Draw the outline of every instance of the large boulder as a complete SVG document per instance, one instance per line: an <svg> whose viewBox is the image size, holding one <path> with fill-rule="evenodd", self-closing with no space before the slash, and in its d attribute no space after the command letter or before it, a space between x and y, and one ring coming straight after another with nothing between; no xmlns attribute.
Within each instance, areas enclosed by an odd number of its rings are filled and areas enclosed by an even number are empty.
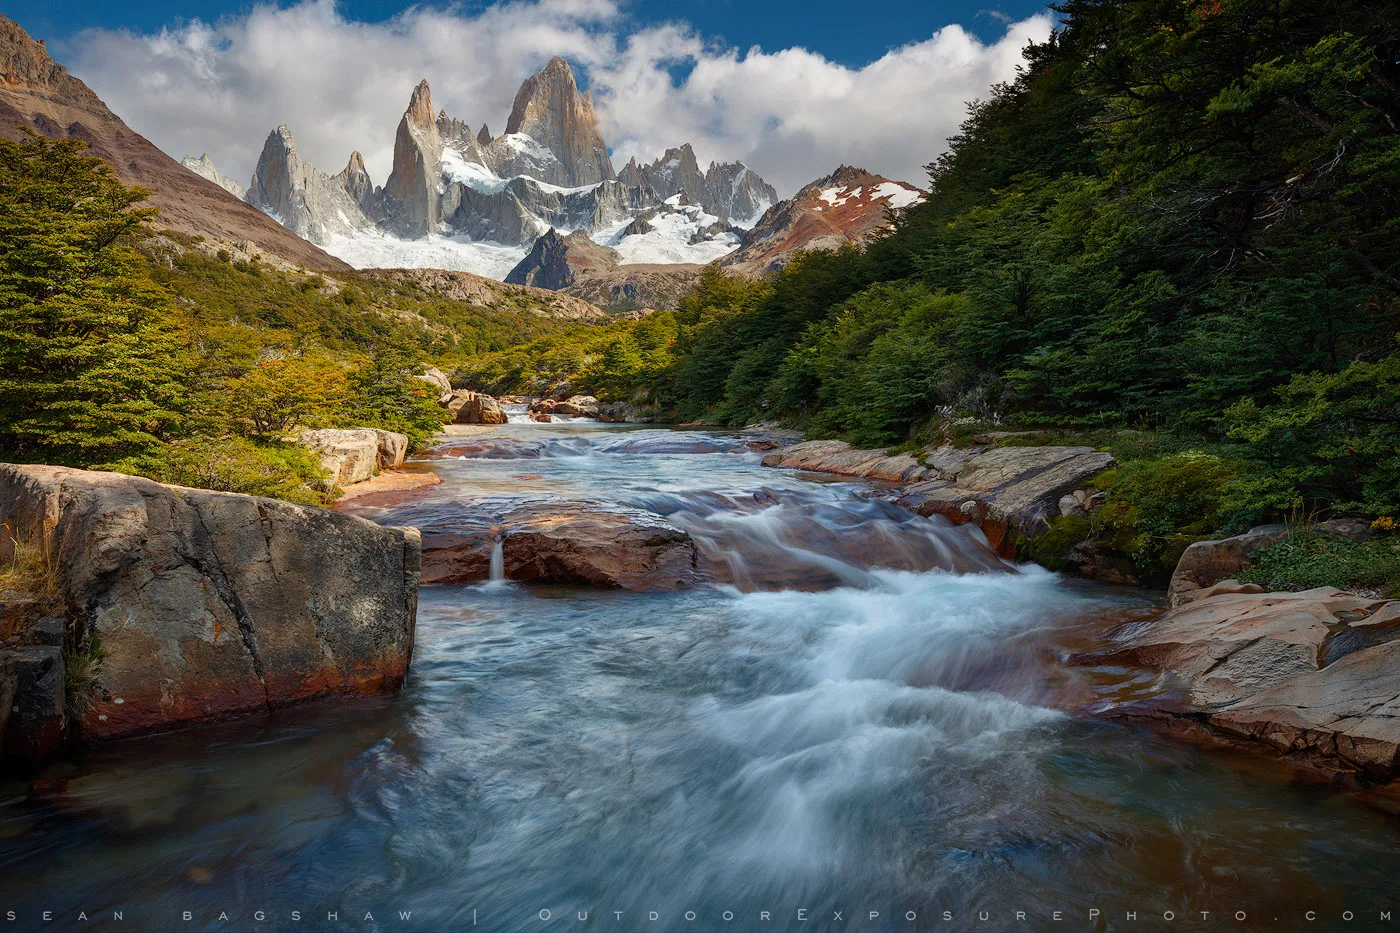
<svg viewBox="0 0 1400 933"><path fill-rule="evenodd" d="M382 469L396 469L403 464L409 442L406 435L380 429L356 428L352 429L307 429L299 433L298 440L318 455L332 482L340 487L369 480Z"/></svg>
<svg viewBox="0 0 1400 933"><path fill-rule="evenodd" d="M595 418L599 416L599 404L596 397L585 395L573 395L564 400L557 402L550 412L555 415L562 415Z"/></svg>
<svg viewBox="0 0 1400 933"><path fill-rule="evenodd" d="M422 380L432 385L439 390L439 394L447 394L453 391L450 381L446 375L439 369L435 367L426 367L422 373L416 374L415 378Z"/></svg>
<svg viewBox="0 0 1400 933"><path fill-rule="evenodd" d="M525 504L492 513L486 503L475 506L433 500L393 509L387 515L394 521L413 525L421 530L423 549L423 582L449 584L479 583L488 580L492 551L500 543L506 580L612 587L641 591L671 591L697 581L697 551L690 535L649 511L615 508L603 511L591 503L555 502Z"/></svg>
<svg viewBox="0 0 1400 933"><path fill-rule="evenodd" d="M652 419L644 415L639 408L627 402L616 402L599 404L596 409L596 416L599 421L607 423L646 423L651 421Z"/></svg>
<svg viewBox="0 0 1400 933"><path fill-rule="evenodd" d="M412 652L420 565L420 542L417 530L383 527L353 516L264 498L167 486L127 475L53 467L0 465L0 522L22 541L41 542L55 556L61 596L75 643L95 641L105 655L97 671L94 701L78 725L84 738L105 739L171 729L207 720L270 710L318 698L396 691L404 680Z"/></svg>
<svg viewBox="0 0 1400 933"><path fill-rule="evenodd" d="M440 401L454 417L455 424L472 424L499 425L508 423L508 416L496 399L488 395L469 390L456 390L443 396Z"/></svg>
<svg viewBox="0 0 1400 933"><path fill-rule="evenodd" d="M1185 708L1168 695L1127 705L1119 715L1181 718L1204 722L1215 732L1264 743L1293 757L1363 776L1367 780L1390 780L1400 772L1400 601L1366 599L1330 587L1295 593L1265 593L1257 586L1223 581L1198 593L1196 599L1144 625L1130 627L1115 648L1092 659L1116 665L1127 663L1169 671L1182 686Z"/></svg>

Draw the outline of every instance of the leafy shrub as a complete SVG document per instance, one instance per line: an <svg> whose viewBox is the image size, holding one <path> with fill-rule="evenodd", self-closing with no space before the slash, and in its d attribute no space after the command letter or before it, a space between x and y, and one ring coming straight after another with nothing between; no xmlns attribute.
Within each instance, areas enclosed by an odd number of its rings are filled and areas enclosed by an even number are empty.
<svg viewBox="0 0 1400 933"><path fill-rule="evenodd" d="M121 462L115 466L121 472L145 476L167 484L269 497L307 504L324 504L333 497L325 473L317 457L301 445L288 442L255 442L239 437L196 437L167 444L156 456Z"/></svg>
<svg viewBox="0 0 1400 933"><path fill-rule="evenodd" d="M1378 362L1353 362L1340 372L1298 375L1277 391L1277 402L1261 406L1248 399L1228 411L1232 435L1255 445L1259 458L1268 466L1246 490L1252 499L1268 501L1279 512L1312 506L1362 510L1374 514L1400 510L1400 356L1392 356Z"/></svg>
<svg viewBox="0 0 1400 933"><path fill-rule="evenodd" d="M1170 575L1185 548L1192 542L1206 538L1219 527L1221 509L1231 483L1238 477L1235 467L1215 455L1192 450L1156 458L1129 461L1100 476L1095 484L1108 491L1106 506L1094 515L1098 537L1103 547L1129 555L1144 582L1155 582Z"/></svg>
<svg viewBox="0 0 1400 933"><path fill-rule="evenodd" d="M1086 515L1068 514L1052 521L1049 530L1029 541L1025 546L1024 555L1033 561L1049 569L1057 571L1067 569L1072 551L1075 546L1093 537L1093 528L1090 520Z"/></svg>
<svg viewBox="0 0 1400 933"><path fill-rule="evenodd" d="M1260 549L1251 556L1250 567L1239 576L1242 581L1256 583L1270 590L1303 590L1327 586L1345 589L1376 589L1389 596L1400 595L1400 541L1393 537L1380 537L1364 542L1357 542L1325 534L1300 532L1272 545Z"/></svg>

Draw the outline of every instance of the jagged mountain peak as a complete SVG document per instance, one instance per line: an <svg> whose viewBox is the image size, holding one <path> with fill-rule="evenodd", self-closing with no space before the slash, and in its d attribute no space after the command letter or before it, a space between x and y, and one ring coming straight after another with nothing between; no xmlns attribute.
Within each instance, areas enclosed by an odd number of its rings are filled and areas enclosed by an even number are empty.
<svg viewBox="0 0 1400 933"><path fill-rule="evenodd" d="M516 96L506 128L506 136L522 134L545 146L559 162L558 168L545 172L552 177L540 178L549 183L569 187L584 186L615 178L615 173L595 115L591 96L579 91L572 70L563 58L556 56L544 68L523 82Z"/></svg>
<svg viewBox="0 0 1400 933"><path fill-rule="evenodd" d="M404 120L412 126L420 128L426 128L434 126L434 113L431 100L431 92L427 78L421 80L412 92L408 106L404 114Z"/></svg>
<svg viewBox="0 0 1400 933"><path fill-rule="evenodd" d="M352 151L346 167L344 171L346 175L357 173L365 173L366 169L364 161L360 151Z"/></svg>
<svg viewBox="0 0 1400 933"><path fill-rule="evenodd" d="M492 141L492 137L488 125L483 123L481 128L476 137L478 143L484 146L489 145Z"/></svg>
<svg viewBox="0 0 1400 933"><path fill-rule="evenodd" d="M49 55L44 41L31 38L17 23L0 15L0 84L37 91L62 100L67 104L109 117L113 115L104 103L80 80L71 76L64 66L54 61Z"/></svg>
<svg viewBox="0 0 1400 933"><path fill-rule="evenodd" d="M855 166L841 165L833 172L806 185L791 198L772 205L745 235L742 248L722 258L721 263L742 272L762 274L782 267L797 250L818 250L835 249L848 242L863 243L889 227L891 212L901 211L922 201L926 194L913 186L888 179Z"/></svg>
<svg viewBox="0 0 1400 933"><path fill-rule="evenodd" d="M186 155L180 162L183 166L204 178L217 184L225 190L242 200L247 196L244 188L234 180L222 175L217 169L211 156L207 152L196 158Z"/></svg>
<svg viewBox="0 0 1400 933"><path fill-rule="evenodd" d="M205 246L224 245L248 253L255 251L275 261L312 269L343 270L346 266L279 225L225 189L170 157L122 121L82 82L50 57L44 44L31 38L16 22L0 14L0 135L14 140L25 128L55 139L80 139L88 145L87 153L106 161L123 184L144 186L150 193L148 204L161 210L154 223L159 227L202 237Z"/></svg>

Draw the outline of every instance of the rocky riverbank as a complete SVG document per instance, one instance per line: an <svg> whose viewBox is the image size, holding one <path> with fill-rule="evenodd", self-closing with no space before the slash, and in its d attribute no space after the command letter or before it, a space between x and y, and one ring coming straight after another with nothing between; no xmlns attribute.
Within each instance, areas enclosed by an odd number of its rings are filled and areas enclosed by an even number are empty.
<svg viewBox="0 0 1400 933"><path fill-rule="evenodd" d="M1400 601L1369 599L1329 587L1294 593L1264 593L1259 586L1224 581L1200 592L1193 600L1150 621L1123 627L1104 650L1080 659L1087 664L1129 664L1157 669L1170 675L1160 693L1110 709L1109 715L1152 722L1174 729L1202 730L1214 736L1264 744L1299 766L1325 772L1352 785L1369 789L1390 784L1400 773Z"/></svg>
<svg viewBox="0 0 1400 933"><path fill-rule="evenodd" d="M983 528L990 543L1007 557L1013 553L1016 535L1032 538L1048 527L1047 519L1074 510L1083 510L1089 498L1084 485L1115 463L1112 455L1085 447L990 447L985 444L963 449L947 445L927 448L921 461L908 453L890 457L884 451L856 449L842 441L810 441L785 447L766 456L763 465L828 473L889 483L900 487L895 502L924 516L939 514L958 524L972 522Z"/></svg>
<svg viewBox="0 0 1400 933"><path fill-rule="evenodd" d="M1274 750L1293 764L1368 791L1382 789L1400 811L1400 790L1389 792L1400 772L1400 601L1375 599L1331 588L1273 593L1229 578L1247 568L1255 551L1284 539L1291 529L1281 525L1260 527L1240 536L1188 546L1167 588L1171 608L1153 620L1132 622L1111 633L1103 650L1084 653L1075 663L1089 665L1130 665L1166 674L1158 689L1100 707L1101 713L1207 738ZM1111 455L1083 447L930 447L919 457L856 449L836 440L793 444L766 456L763 465L856 477L886 484L885 494L896 504L924 515L941 514L956 523L975 522L1004 556L1014 556L1016 544L1046 532L1053 517L1094 508L1094 494L1084 486L1115 463ZM1358 540L1368 533L1364 523L1338 520L1313 526L1315 531ZM1089 560L1085 566L1109 571L1085 574L1123 583L1120 573L1106 562Z"/></svg>
<svg viewBox="0 0 1400 933"><path fill-rule="evenodd" d="M0 560L23 570L28 591L1 595L6 702L0 710L4 757L13 764L36 764L56 751L67 738L112 739L183 727L206 721L262 712L327 697L393 692L402 684L412 655L420 565L420 536L415 529L380 526L349 515L264 498L168 486L128 475L42 466L0 465Z"/></svg>

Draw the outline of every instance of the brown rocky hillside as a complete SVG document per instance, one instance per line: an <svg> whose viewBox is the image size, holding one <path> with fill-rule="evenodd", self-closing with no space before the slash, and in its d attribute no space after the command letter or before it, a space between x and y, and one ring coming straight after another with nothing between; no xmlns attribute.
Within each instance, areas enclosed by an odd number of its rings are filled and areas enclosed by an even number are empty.
<svg viewBox="0 0 1400 933"><path fill-rule="evenodd" d="M239 253L260 254L286 264L313 270L349 270L348 266L288 230L217 185L181 165L128 126L83 83L50 58L43 42L32 39L19 25L0 14L0 134L14 140L24 126L54 139L72 138L86 141L90 152L110 164L121 182L150 190L149 204L161 210L157 226L205 238L211 245L226 246Z"/></svg>

